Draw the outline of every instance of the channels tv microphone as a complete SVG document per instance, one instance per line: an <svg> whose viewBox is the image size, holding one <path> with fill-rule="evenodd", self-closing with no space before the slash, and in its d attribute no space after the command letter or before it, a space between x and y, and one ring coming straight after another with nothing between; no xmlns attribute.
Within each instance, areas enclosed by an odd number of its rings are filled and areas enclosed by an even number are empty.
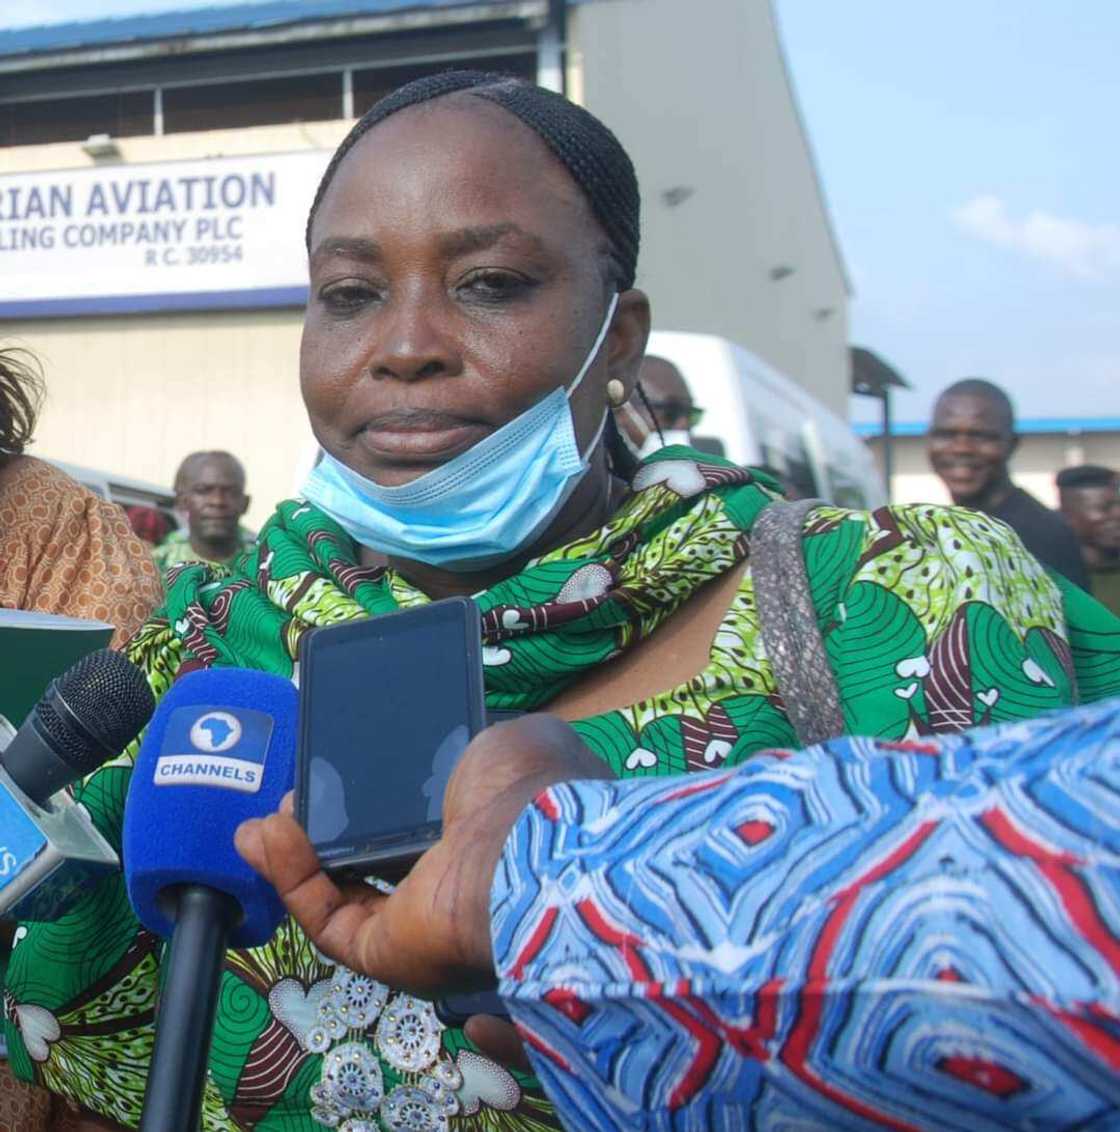
<svg viewBox="0 0 1120 1132"><path fill-rule="evenodd" d="M142 924L172 942L164 958L154 1046L140 1125L141 1132L197 1132L213 1025L226 947L256 947L269 939L285 914L275 890L238 855L232 838L241 821L273 813L293 783L299 696L290 681L267 673L236 668L195 671L179 679L162 699L146 735L132 775L125 811L122 855L129 900Z"/></svg>
<svg viewBox="0 0 1120 1132"><path fill-rule="evenodd" d="M155 704L144 674L121 654L105 649L87 655L51 683L47 691L0 754L0 916L34 920L54 920L64 913L99 876L120 866L116 854L92 822L85 808L74 803L64 789L122 752L150 720Z"/></svg>

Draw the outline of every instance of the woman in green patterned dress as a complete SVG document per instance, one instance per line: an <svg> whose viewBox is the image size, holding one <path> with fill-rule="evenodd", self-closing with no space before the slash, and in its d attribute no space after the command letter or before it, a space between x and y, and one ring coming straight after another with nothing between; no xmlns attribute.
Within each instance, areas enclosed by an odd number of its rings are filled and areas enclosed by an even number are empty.
<svg viewBox="0 0 1120 1132"><path fill-rule="evenodd" d="M676 774L740 762L756 751L797 742L763 642L750 559L752 526L777 495L768 478L677 446L633 466L608 414L632 392L650 321L646 297L633 287L638 241L638 188L626 154L601 123L558 96L505 79L461 73L418 81L384 100L357 125L328 168L308 226L311 284L301 355L301 388L324 458L301 500L283 502L228 577L191 564L172 571L165 609L134 638L129 652L161 694L179 674L204 665L237 665L296 676L299 640L308 629L470 593L483 611L487 698L491 709L549 709L565 717L619 776ZM1018 717L1120 691L1120 621L1040 568L1007 528L971 511L917 505L860 514L822 506L807 516L800 540L817 619L848 731L900 739ZM446 1129L529 1132L558 1126L534 1081L483 1056L461 1031L441 1028L429 1006L331 965L289 921L266 946L227 957L203 1110L205 1130ZM126 1128L139 1121L155 1004L160 944L137 926L119 879L107 879L61 922L20 926L4 1001L13 1068ZM80 797L109 838L117 841L134 748L87 780Z"/></svg>

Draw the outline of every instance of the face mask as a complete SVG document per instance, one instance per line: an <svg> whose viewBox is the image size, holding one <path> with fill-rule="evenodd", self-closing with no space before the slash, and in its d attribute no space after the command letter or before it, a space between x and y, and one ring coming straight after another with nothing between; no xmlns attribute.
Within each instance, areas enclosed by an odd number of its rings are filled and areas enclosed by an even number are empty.
<svg viewBox="0 0 1120 1132"><path fill-rule="evenodd" d="M615 294L590 351L570 387L560 387L455 458L408 483L397 486L380 486L325 453L304 484L303 495L335 520L359 543L382 553L460 572L479 570L508 559L544 532L588 470L587 456L595 449L606 421L606 408L587 450L580 454L569 402L600 350L618 303Z"/></svg>
<svg viewBox="0 0 1120 1132"><path fill-rule="evenodd" d="M691 436L688 430L674 429L663 429L660 436L655 429L648 434L639 451L639 456L643 459L664 447L672 445L678 445L691 446Z"/></svg>

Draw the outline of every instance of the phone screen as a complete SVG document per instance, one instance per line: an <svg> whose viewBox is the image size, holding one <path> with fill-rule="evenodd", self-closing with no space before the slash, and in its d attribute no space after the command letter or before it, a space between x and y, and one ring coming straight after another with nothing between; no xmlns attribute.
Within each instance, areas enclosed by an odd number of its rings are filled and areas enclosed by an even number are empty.
<svg viewBox="0 0 1120 1132"><path fill-rule="evenodd" d="M412 610L316 631L301 656L301 731L299 815L324 864L416 855L439 835L443 793L453 769L472 737L484 726L478 608L467 599L451 599Z"/></svg>

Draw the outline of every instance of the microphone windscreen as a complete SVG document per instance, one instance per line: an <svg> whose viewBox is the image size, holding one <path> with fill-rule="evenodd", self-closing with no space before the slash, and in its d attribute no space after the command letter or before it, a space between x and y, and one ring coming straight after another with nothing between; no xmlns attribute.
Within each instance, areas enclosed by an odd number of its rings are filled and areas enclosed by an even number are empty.
<svg viewBox="0 0 1120 1132"><path fill-rule="evenodd" d="M150 724L133 771L125 809L122 856L129 899L140 921L155 933L168 938L174 929L165 890L175 885L200 884L227 893L237 900L245 915L230 937L232 946L255 947L269 940L285 913L276 891L237 854L232 837L240 821L273 813L293 785L299 696L291 682L277 675L242 669L210 669L194 671L180 678L163 697Z"/></svg>
<svg viewBox="0 0 1120 1132"><path fill-rule="evenodd" d="M36 709L43 731L51 736L53 749L81 775L89 774L108 758L118 755L134 740L151 718L155 708L155 702L144 673L122 654L104 648L83 657L55 681Z"/></svg>

